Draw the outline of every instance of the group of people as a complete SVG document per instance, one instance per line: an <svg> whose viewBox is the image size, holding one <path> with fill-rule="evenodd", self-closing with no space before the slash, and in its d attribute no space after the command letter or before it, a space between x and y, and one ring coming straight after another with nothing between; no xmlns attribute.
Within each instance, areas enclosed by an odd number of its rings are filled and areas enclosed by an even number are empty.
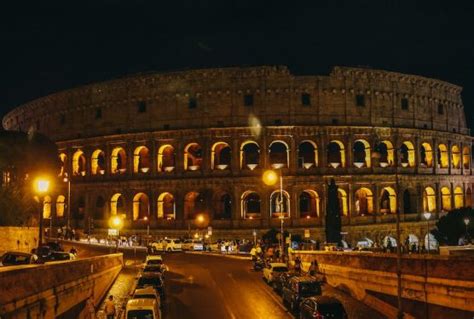
<svg viewBox="0 0 474 319"><path fill-rule="evenodd" d="M115 305L114 299L113 295L109 295L109 296L106 300L104 306L104 312L106 316L107 319L112 319L116 318L117 312ZM96 317L96 308L94 299L92 295L91 295L86 302L86 319L95 319Z"/></svg>

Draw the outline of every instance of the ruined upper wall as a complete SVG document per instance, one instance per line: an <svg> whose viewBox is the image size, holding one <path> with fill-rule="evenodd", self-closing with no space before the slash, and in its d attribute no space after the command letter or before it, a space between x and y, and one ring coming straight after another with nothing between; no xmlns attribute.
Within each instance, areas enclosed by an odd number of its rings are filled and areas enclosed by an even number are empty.
<svg viewBox="0 0 474 319"><path fill-rule="evenodd" d="M249 114L256 115L263 125L345 125L423 128L468 134L461 97L461 88L448 83L428 78L378 70L342 67L335 67L329 76L294 76L285 66L272 67L261 67L208 69L156 74L137 75L64 91L41 98L20 106L6 115L3 120L4 128L10 130L27 130L34 128L56 140L61 140L132 132L157 131L169 129L248 126ZM253 99L252 105L248 105L249 99Z"/></svg>

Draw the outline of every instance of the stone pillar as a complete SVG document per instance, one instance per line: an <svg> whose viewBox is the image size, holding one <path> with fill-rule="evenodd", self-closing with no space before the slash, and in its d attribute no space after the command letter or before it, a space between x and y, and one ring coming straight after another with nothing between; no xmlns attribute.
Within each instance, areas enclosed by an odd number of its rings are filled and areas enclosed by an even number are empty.
<svg viewBox="0 0 474 319"><path fill-rule="evenodd" d="M354 138L352 134L351 134L346 138L341 141L346 144L344 146L346 154L345 159L346 157L346 162L345 167L348 168L352 168L354 167L353 162L353 153Z"/></svg>
<svg viewBox="0 0 474 319"><path fill-rule="evenodd" d="M175 150L175 162L176 160L175 167L175 171L178 176L183 174L184 170L184 150L186 143L184 143L181 138L177 143Z"/></svg>
<svg viewBox="0 0 474 319"><path fill-rule="evenodd" d="M157 210L158 206L157 203L158 197L159 195L157 190L153 189L152 189L147 192L149 194L150 208L150 221L155 220L157 220Z"/></svg>
<svg viewBox="0 0 474 319"><path fill-rule="evenodd" d="M210 174L211 169L210 165L211 159L211 146L212 148L211 142L208 137L200 138L198 142L202 149L202 159L201 172L206 175Z"/></svg>
<svg viewBox="0 0 474 319"><path fill-rule="evenodd" d="M373 189L374 193L373 198L374 215L376 216L380 216L380 203L379 199L380 195L379 192L381 188L380 188L378 184L374 183L373 185Z"/></svg>
<svg viewBox="0 0 474 319"><path fill-rule="evenodd" d="M232 173L233 177L234 176L240 175L240 149L239 140L237 139L233 139L230 145L231 149L231 165L230 169Z"/></svg>
<svg viewBox="0 0 474 319"><path fill-rule="evenodd" d="M352 183L349 183L348 188L348 224L351 224L351 219L353 215L354 213L355 215L355 196Z"/></svg>
<svg viewBox="0 0 474 319"><path fill-rule="evenodd" d="M298 159L298 155L297 148L294 138L292 137L289 141L289 171L291 175L295 175L297 170Z"/></svg>
<svg viewBox="0 0 474 319"><path fill-rule="evenodd" d="M133 176L134 172L133 173L134 154L134 148L131 142L129 141L127 141L127 143L125 147L126 157L126 166L127 172L125 173L129 176Z"/></svg>
<svg viewBox="0 0 474 319"><path fill-rule="evenodd" d="M325 132L324 134L322 134L318 140L319 162L319 166L326 169L328 167L327 156L327 152L328 138Z"/></svg>
<svg viewBox="0 0 474 319"><path fill-rule="evenodd" d="M150 166L150 173L152 176L156 176L157 172L157 161L158 157L157 150L157 143L155 139L152 139L150 143Z"/></svg>

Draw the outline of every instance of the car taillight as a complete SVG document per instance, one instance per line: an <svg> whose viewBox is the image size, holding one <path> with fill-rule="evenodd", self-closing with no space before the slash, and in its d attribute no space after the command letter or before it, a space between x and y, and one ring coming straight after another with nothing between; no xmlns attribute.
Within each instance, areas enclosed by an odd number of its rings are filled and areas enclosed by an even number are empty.
<svg viewBox="0 0 474 319"><path fill-rule="evenodd" d="M314 311L316 312L313 312L313 316L311 316L315 319L324 319L324 316L320 313L318 311Z"/></svg>

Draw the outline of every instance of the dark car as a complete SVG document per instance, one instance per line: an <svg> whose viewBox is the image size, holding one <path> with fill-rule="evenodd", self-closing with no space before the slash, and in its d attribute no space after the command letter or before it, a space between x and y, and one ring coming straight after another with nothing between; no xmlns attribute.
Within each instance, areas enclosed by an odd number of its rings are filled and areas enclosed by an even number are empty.
<svg viewBox="0 0 474 319"><path fill-rule="evenodd" d="M143 272L144 273L157 273L161 274L162 277L164 277L166 271L166 267L164 264L158 265L154 265L148 265L144 267Z"/></svg>
<svg viewBox="0 0 474 319"><path fill-rule="evenodd" d="M302 319L327 318L330 319L347 319L348 317L344 308L340 301L335 298L326 296L316 296L304 299L300 306L300 314L299 318Z"/></svg>
<svg viewBox="0 0 474 319"><path fill-rule="evenodd" d="M286 273L282 273L276 277L275 278L272 284L273 290L279 294L283 293L282 292L283 287L287 285L290 279L298 275L297 273L291 272L284 272Z"/></svg>
<svg viewBox="0 0 474 319"><path fill-rule="evenodd" d="M136 287L137 288L153 287L160 295L161 299L165 297L164 281L162 275L158 273L143 273L138 279Z"/></svg>
<svg viewBox="0 0 474 319"><path fill-rule="evenodd" d="M321 285L319 281L312 277L306 276L302 276L300 277L294 277L289 279L287 285L283 286L282 291L282 296L284 304L288 305L292 311L297 311L302 300L305 298L313 296L321 295Z"/></svg>
<svg viewBox="0 0 474 319"><path fill-rule="evenodd" d="M74 260L75 258L76 257L72 254L68 252L57 251L53 251L48 257L47 261L57 261Z"/></svg>
<svg viewBox="0 0 474 319"><path fill-rule="evenodd" d="M53 251L59 252L63 252L64 250L61 244L57 242L48 242L47 241L46 246L51 247L49 248Z"/></svg>
<svg viewBox="0 0 474 319"><path fill-rule="evenodd" d="M54 250L49 246L47 245L43 245L39 247L35 251L40 261L48 261L50 257L50 256Z"/></svg>
<svg viewBox="0 0 474 319"><path fill-rule="evenodd" d="M7 252L1 257L1 261L0 264L3 266L26 265L31 264L36 264L38 261L38 257L34 254L21 252L9 251L11 252Z"/></svg>

